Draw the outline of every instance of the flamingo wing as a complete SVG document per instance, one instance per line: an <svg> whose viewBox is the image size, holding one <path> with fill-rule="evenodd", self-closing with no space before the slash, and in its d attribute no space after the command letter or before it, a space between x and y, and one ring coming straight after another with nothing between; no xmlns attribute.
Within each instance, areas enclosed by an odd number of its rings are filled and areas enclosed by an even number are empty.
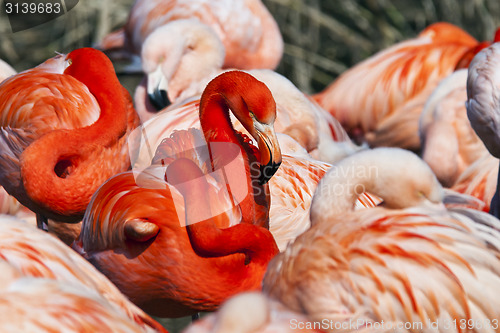
<svg viewBox="0 0 500 333"><path fill-rule="evenodd" d="M405 148L419 148L419 142L417 134L418 119L423 106L431 92L441 79L451 73L464 52L477 44L476 40L459 28L447 23L438 23L430 26L414 39L402 42L376 54L346 72L322 92L314 96L315 100L341 122L351 134L356 130L361 130L364 136L368 134L367 141L373 145L399 145ZM390 133L392 129L400 129L395 133Z"/></svg>

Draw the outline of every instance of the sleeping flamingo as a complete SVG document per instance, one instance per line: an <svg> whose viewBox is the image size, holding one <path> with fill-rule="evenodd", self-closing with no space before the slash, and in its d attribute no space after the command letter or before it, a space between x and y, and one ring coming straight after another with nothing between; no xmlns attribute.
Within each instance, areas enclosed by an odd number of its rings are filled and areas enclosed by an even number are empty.
<svg viewBox="0 0 500 333"><path fill-rule="evenodd" d="M500 158L500 137L498 134L499 121L498 112L498 106L500 102L498 88L499 90L499 82L498 73L500 69L500 63L499 59L500 51L500 43L494 43L489 48L484 49L475 56L469 67L467 82L467 114L473 129L483 142L490 154L496 158ZM496 192L491 202L490 211L495 217L500 217L500 199L498 193L498 182ZM498 166L489 170L499 171Z"/></svg>
<svg viewBox="0 0 500 333"><path fill-rule="evenodd" d="M0 184L23 204L38 214L57 221L74 222L81 219L92 194L110 176L128 169L131 165L126 143L127 133L138 125L138 118L129 95L119 82L110 61L102 52L89 48L82 48L65 55L59 55L34 68L11 77L0 85L0 147L3 153L0 157Z"/></svg>
<svg viewBox="0 0 500 333"><path fill-rule="evenodd" d="M155 155L152 165L141 172L126 172L111 178L95 194L84 217L82 231L73 247L107 276L135 303L150 313L161 316L181 316L196 312L213 310L226 298L240 291L258 289L268 261L279 251L268 229L269 195L266 183L280 164L281 156L274 130L275 104L270 92L265 85L248 74L234 71L222 74L209 83L202 96L199 111L203 134L198 130L178 131L170 138L165 139ZM249 139L234 130L229 121L230 109L258 144L258 148L250 145ZM182 190L182 178L200 178L204 181L193 191ZM240 170L231 164L235 155L242 156ZM208 152L199 152L197 142L208 142ZM201 212L214 212L200 220L196 214ZM234 203L235 193L242 189L245 193ZM202 171L207 173L207 180L200 176Z"/></svg>
<svg viewBox="0 0 500 333"><path fill-rule="evenodd" d="M316 101L333 115L346 129L350 135L366 142L371 146L395 146L417 150L420 146L418 134L418 120L424 104L441 79L453 72L458 63L467 51L477 46L478 42L463 30L448 23L436 23L428 27L415 38L395 45L376 54L345 72L322 92L313 96Z"/></svg>
<svg viewBox="0 0 500 333"><path fill-rule="evenodd" d="M355 154L337 163L322 179L315 193L311 210L312 227L296 239L294 243L271 261L263 281L263 292L289 306L291 310L304 313L313 321L326 319L344 323L354 322L358 330L369 329L383 321L386 327L396 328L403 323L398 332L422 331L430 330L428 324L433 323L442 329L453 320L479 322L500 318L499 296L495 291L500 287L500 222L489 214L469 209L447 209L442 205L443 189L429 167L413 153L395 148L380 148ZM385 207L353 211L356 189L360 187L381 197ZM365 173L353 172L353 166L364 166ZM416 323L421 326L404 329L404 323ZM491 326L484 331L498 332L498 327ZM449 332L462 332L460 328L448 327Z"/></svg>
<svg viewBox="0 0 500 333"><path fill-rule="evenodd" d="M199 0L136 0L130 12L128 20L123 28L105 37L100 45L101 49L121 49L127 53L139 54L146 39L154 30L177 20L190 19L206 25L216 33L226 50L224 62L224 67L244 69L257 68L276 68L282 56L283 50L283 41L278 27L274 19L260 0L225 0L216 2Z"/></svg>
<svg viewBox="0 0 500 333"><path fill-rule="evenodd" d="M467 99L466 85L467 77L467 69L462 69L454 72L440 82L425 104L419 122L419 127L422 149L422 157L429 165L443 185L451 188L469 166L484 155L489 154L485 146L475 133L470 124L465 106Z"/></svg>
<svg viewBox="0 0 500 333"><path fill-rule="evenodd" d="M224 303L217 312L204 317L186 328L182 333L207 333L211 332L226 333L320 333L321 323L314 323L308 320L304 315L290 310L280 303L270 299L264 294L256 292L247 292L235 296Z"/></svg>
<svg viewBox="0 0 500 333"><path fill-rule="evenodd" d="M16 218L0 214L0 265L2 273L0 280L1 298L0 325L2 332L21 331L41 332L45 329L50 332L56 330L82 332L77 327L87 321L87 325L95 325L100 322L103 327L116 325L117 331L121 326L129 327L131 332L166 332L162 326L129 301L116 287L90 264L56 238ZM35 325L33 329L28 330L29 325ZM10 330L9 328L19 327L19 330Z"/></svg>

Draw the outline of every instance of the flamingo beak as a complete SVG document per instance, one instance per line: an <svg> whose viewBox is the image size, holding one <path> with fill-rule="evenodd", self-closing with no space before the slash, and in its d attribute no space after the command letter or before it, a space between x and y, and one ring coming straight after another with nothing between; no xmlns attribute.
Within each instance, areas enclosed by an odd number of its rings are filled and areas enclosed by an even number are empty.
<svg viewBox="0 0 500 333"><path fill-rule="evenodd" d="M260 154L260 170L261 172L259 182L262 185L268 182L278 169L282 160L281 152L277 138L274 129L273 125L264 124L255 122L255 128L258 139L258 143Z"/></svg>
<svg viewBox="0 0 500 333"><path fill-rule="evenodd" d="M157 69L153 72L147 75L147 91L150 101L157 110L163 109L169 106L171 103L167 96L168 83L162 71L161 65L158 65Z"/></svg>

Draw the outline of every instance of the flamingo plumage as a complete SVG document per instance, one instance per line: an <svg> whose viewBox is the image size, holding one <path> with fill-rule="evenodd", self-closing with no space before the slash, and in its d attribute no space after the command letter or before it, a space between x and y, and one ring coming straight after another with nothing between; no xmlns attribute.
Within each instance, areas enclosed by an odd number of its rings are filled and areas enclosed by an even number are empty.
<svg viewBox="0 0 500 333"><path fill-rule="evenodd" d="M101 324L113 326L112 321L116 320L117 330L122 325L129 328L131 332L166 332L162 326L133 304L104 276L80 256L56 238L16 218L0 214L0 223L2 231L0 235L0 265L2 269L1 285L2 293L0 304L2 308L0 316L2 331L13 331L6 328L25 327L22 331L51 331L55 328L61 329L63 324L68 331L79 331L78 327L83 324L81 318L88 320L88 325L95 325L102 320ZM37 325L38 329L26 330L31 325ZM66 322L63 318L71 318L76 321Z"/></svg>
<svg viewBox="0 0 500 333"><path fill-rule="evenodd" d="M6 79L11 76L16 74L16 70L6 62L5 61L0 59L0 82L4 81Z"/></svg>
<svg viewBox="0 0 500 333"><path fill-rule="evenodd" d="M184 19L192 19L206 25L215 32L224 45L226 51L223 65L228 68L248 69L253 68L276 68L283 54L283 42L279 28L270 13L260 0L227 0L215 2L200 0L136 0L130 12L128 20L123 28L111 34L102 41L100 47L104 49L118 48L130 53L140 54L142 47L148 36L158 28L169 23Z"/></svg>
<svg viewBox="0 0 500 333"><path fill-rule="evenodd" d="M274 125L277 132L280 148L288 148L283 152L288 155L295 155L309 143L317 142L318 147L309 153L303 152L297 156L284 156L281 166L270 181L271 206L270 211L270 228L281 251L285 248L286 244L310 226L309 211L311 199L318 181L331 164L317 160L321 157L331 161L337 160L358 150L338 122L313 102L312 102L289 81L273 72L265 70L253 70L248 72L267 85L276 101L277 113ZM199 113L199 97L193 97L170 106L156 115L131 134L130 139L137 151L132 154L138 157L133 164L133 169L141 169L148 166L155 151L163 139L172 135L177 129L200 128ZM373 196L360 193L359 204L370 208L381 202ZM243 126L237 121L233 121L233 126L239 131L246 132ZM299 144L293 137L304 138ZM142 90L142 100L146 99L145 90ZM279 135L280 131L291 135Z"/></svg>
<svg viewBox="0 0 500 333"><path fill-rule="evenodd" d="M500 125L498 110L498 106L500 102L499 95L499 85L498 72L500 69L500 62L498 59L500 52L500 43L495 43L481 51L475 56L469 66L467 82L467 100L466 105L468 118L473 129L480 138L491 155L497 159L500 158L500 136L498 136L498 128ZM500 200L498 192L498 176L497 179L497 188L490 205L490 211L495 217L500 217ZM494 170L499 171L498 167L493 167L488 170Z"/></svg>
<svg viewBox="0 0 500 333"><path fill-rule="evenodd" d="M418 118L427 99L441 79L453 72L464 53L477 46L478 42L463 30L451 24L442 22L430 25L415 38L397 44L376 54L348 70L321 92L313 96L318 103L340 121L350 135L366 142L371 146L394 146L417 150L421 147L418 135Z"/></svg>
<svg viewBox="0 0 500 333"><path fill-rule="evenodd" d="M271 199L271 206L269 214L270 218L269 229L272 233L280 250L284 251L289 243L293 243L294 239L311 227L310 212L311 205L316 188L321 179L332 166L331 164L319 161L306 156L292 156L284 154L280 168L269 182ZM356 204L356 209L370 208L375 207L383 201L373 194L362 191L358 193Z"/></svg>
<svg viewBox="0 0 500 333"><path fill-rule="evenodd" d="M80 287L47 279L33 278L20 278L2 289L2 294L0 298L0 329L4 332L33 332L48 333L56 331L61 332L76 333L89 331L96 332L101 331L123 333L153 333L159 331L150 327L142 327L112 305L101 295L91 290L84 290Z"/></svg>
<svg viewBox="0 0 500 333"><path fill-rule="evenodd" d="M277 114L275 124L275 128L278 133L285 133L301 144L314 158L331 163L362 148L355 145L337 120L311 100L293 85L289 80L277 73L269 70L251 70L247 72L267 85L272 93L277 105ZM198 110L201 91L206 85L205 81L211 78L206 76L204 80L196 83L189 93L193 96L178 98L173 104L159 112L149 104L147 90L144 85L137 87L135 95L135 100L138 112L143 122L143 130L147 136L150 147L157 147L162 138L169 136L174 130L192 128L199 128ZM235 128L239 131L246 132L239 122L232 117ZM140 159L150 160L150 156L143 156L143 150ZM205 66L206 62L199 62L196 67ZM185 73L185 71L176 71L176 73ZM188 82L192 79L184 77Z"/></svg>
<svg viewBox="0 0 500 333"><path fill-rule="evenodd" d="M48 218L64 222L75 222L81 219L92 194L110 176L129 169L130 163L126 142L127 133L138 125L139 119L133 108L131 98L119 82L109 59L100 51L89 48L82 48L65 55L59 55L34 68L11 77L0 85L0 112L1 116L0 145L3 153L0 158L0 182L10 194L31 210Z"/></svg>
<svg viewBox="0 0 500 333"><path fill-rule="evenodd" d="M446 209L442 203L443 189L429 167L413 153L395 148L381 148L358 153L339 162L322 179L315 193L311 210L312 227L300 236L282 253L276 256L270 263L263 282L263 292L289 306L291 310L304 313L313 321L330 320L349 324L353 321L359 331L384 322L386 328L407 332L428 330L432 321L442 330L446 324L451 332L463 331L459 328L448 326L451 321L491 322L499 317L498 295L492 291L500 287L500 222L488 214L470 209ZM355 187L361 187L383 198L385 207L353 211ZM487 327L485 331L499 332L497 325ZM353 168L365 167L365 174L356 173ZM405 327L403 323L415 323L419 326ZM343 188L343 192L331 190L336 187ZM482 331L478 328L470 327L470 331ZM335 331L333 326L326 331Z"/></svg>
<svg viewBox="0 0 500 333"><path fill-rule="evenodd" d="M136 89L135 98L136 107L143 122L158 114L158 109L166 108L171 101L176 109L190 99L200 95L208 82L214 77L223 72L224 47L213 32L203 24L186 20L180 20L156 29L144 43L141 56L146 77ZM347 134L338 122L329 114L297 89L289 80L273 71L251 69L249 73L267 85L270 89L277 104L277 119L275 126L277 131L290 135L317 158L329 162L333 162L342 157L359 149L350 140ZM177 124L178 120L173 118L172 108L167 109L171 115L166 123ZM191 121L185 125L193 126L197 117L196 108L191 115ZM185 120L187 115L183 115L182 119ZM160 50L157 45L163 45Z"/></svg>
<svg viewBox="0 0 500 333"><path fill-rule="evenodd" d="M30 221L34 221L34 216L30 210L23 206L13 197L8 194L2 186L0 186L0 214L5 214L17 216L24 220ZM16 74L16 72L9 64L4 61L0 59L0 83L6 79L11 76Z"/></svg>
<svg viewBox="0 0 500 333"><path fill-rule="evenodd" d="M484 205L481 209L487 212L490 210L491 202L497 190L497 179L499 170L498 159L489 154L484 154L462 172L451 188L454 191L475 197L481 201Z"/></svg>
<svg viewBox="0 0 500 333"><path fill-rule="evenodd" d="M95 194L83 220L82 233L72 246L107 276L135 303L150 313L162 316L182 316L196 312L213 310L226 298L240 291L258 289L268 261L279 251L274 239L267 229L269 204L267 181L282 160L272 125L275 115L275 105L270 92L265 85L243 72L228 72L212 80L204 91L199 110L203 133L195 129L176 132L159 146L152 165L141 172L126 172L111 178ZM234 131L229 122L229 108L257 142L259 148L249 145L248 139ZM196 190L182 192L179 178L190 176L190 169L193 174L192 178L202 178L205 182ZM228 207L216 216L207 215L200 223L190 222L196 213L215 211L220 206ZM243 159L241 171L225 165L232 165L228 159L233 158L234 146ZM221 169L229 180L230 192L217 176ZM197 142L203 142L203 136L209 145L206 153L199 153ZM248 191L234 204L234 193L241 189ZM207 179L200 177L202 170L208 172Z"/></svg>
<svg viewBox="0 0 500 333"><path fill-rule="evenodd" d="M302 333L320 333L321 323L314 323L308 320L304 315L290 310L280 303L271 299L262 293L255 292L251 293L249 292L237 295L225 302L217 312L204 317L186 328L182 333L206 333L210 332L227 333L291 333L295 332Z"/></svg>
<svg viewBox="0 0 500 333"><path fill-rule="evenodd" d="M434 172L442 184L447 187L452 187L470 165L474 163L484 155L489 154L482 142L471 127L465 106L467 99L466 83L467 79L467 69L462 69L454 72L440 82L425 104L419 122L419 129L422 147L422 157Z"/></svg>

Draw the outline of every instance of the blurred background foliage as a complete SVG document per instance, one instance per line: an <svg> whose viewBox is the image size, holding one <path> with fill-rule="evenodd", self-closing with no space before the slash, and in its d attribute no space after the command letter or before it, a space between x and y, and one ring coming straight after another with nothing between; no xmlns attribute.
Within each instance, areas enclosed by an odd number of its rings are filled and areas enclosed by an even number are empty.
<svg viewBox="0 0 500 333"><path fill-rule="evenodd" d="M311 93L319 91L346 69L378 51L395 43L415 36L429 24L439 21L448 21L461 27L480 40L492 40L496 27L500 26L500 1L496 0L262 0L278 22L286 44L284 57L277 70L293 81L304 92ZM73 10L55 20L22 32L12 33L6 15L2 10L0 14L0 34L2 38L0 45L0 58L8 62L19 71L32 67L53 56L55 51L65 53L79 47L95 45L106 33L119 27L125 22L134 0L81 0Z"/></svg>

